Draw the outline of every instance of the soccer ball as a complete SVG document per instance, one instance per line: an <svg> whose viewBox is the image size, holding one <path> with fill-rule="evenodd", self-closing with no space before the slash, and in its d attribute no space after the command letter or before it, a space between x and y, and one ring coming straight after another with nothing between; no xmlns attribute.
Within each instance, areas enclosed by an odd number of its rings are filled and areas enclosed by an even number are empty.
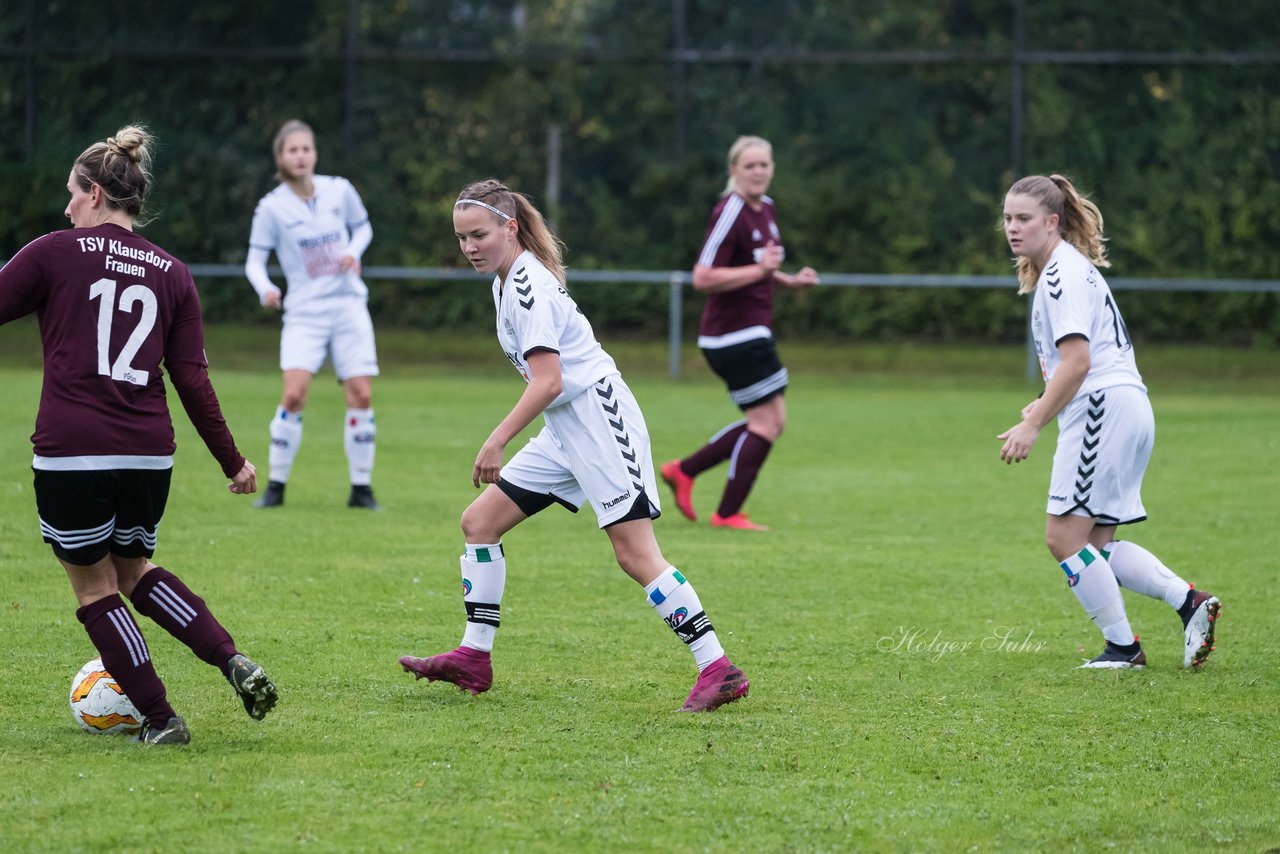
<svg viewBox="0 0 1280 854"><path fill-rule="evenodd" d="M83 666L73 679L69 699L74 720L85 731L97 734L134 734L142 727L143 717L121 688L103 666L102 660L98 658L90 661Z"/></svg>

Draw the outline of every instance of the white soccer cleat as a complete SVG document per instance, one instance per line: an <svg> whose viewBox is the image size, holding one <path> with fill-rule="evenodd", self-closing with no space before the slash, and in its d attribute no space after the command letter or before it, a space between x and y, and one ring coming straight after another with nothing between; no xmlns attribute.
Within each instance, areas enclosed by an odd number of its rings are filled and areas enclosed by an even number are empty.
<svg viewBox="0 0 1280 854"><path fill-rule="evenodd" d="M1184 623L1184 669L1198 669L1203 665L1208 656L1214 649L1216 623L1221 609L1221 603L1218 598L1204 591L1194 591L1194 597L1191 602L1191 613Z"/></svg>

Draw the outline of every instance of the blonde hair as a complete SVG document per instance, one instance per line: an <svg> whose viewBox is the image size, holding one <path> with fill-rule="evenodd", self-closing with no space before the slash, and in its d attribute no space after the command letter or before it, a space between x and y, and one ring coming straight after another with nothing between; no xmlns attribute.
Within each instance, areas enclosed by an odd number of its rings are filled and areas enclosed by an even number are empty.
<svg viewBox="0 0 1280 854"><path fill-rule="evenodd" d="M131 125L119 129L115 135L88 147L74 162L72 170L81 189L87 193L95 183L101 189L107 208L122 211L137 220L140 216L152 181L150 171L154 139L143 126Z"/></svg>
<svg viewBox="0 0 1280 854"><path fill-rule="evenodd" d="M566 280L566 269L563 259L565 245L552 231L539 211L525 195L514 191L496 179L487 179L470 184L461 191L455 204L467 200L474 200L501 211L518 223L517 238L519 246L533 253L563 286Z"/></svg>
<svg viewBox="0 0 1280 854"><path fill-rule="evenodd" d="M743 152L749 147L764 147L772 157L772 147L770 142L758 136L750 135L742 135L737 138L731 146L728 153L727 162L728 177L726 185L720 196L723 197L737 191L737 187L733 177L732 171Z"/></svg>
<svg viewBox="0 0 1280 854"><path fill-rule="evenodd" d="M1103 216L1098 207L1091 201L1079 193L1067 177L1054 173L1049 176L1030 176L1017 180L1008 191L1008 195L1024 195L1034 198L1047 213L1059 215L1058 232L1062 239L1074 246L1096 267L1109 267L1110 263L1106 258ZM1022 256L1017 259L1018 294L1026 294L1035 289L1041 270L1030 257Z"/></svg>
<svg viewBox="0 0 1280 854"><path fill-rule="evenodd" d="M311 135L314 147L315 134L311 126L299 119L293 119L284 123L277 132L273 140L272 148L274 156L277 160L282 152L286 138L291 134L297 132L305 132ZM276 180L283 183L287 178L278 167L275 176Z"/></svg>

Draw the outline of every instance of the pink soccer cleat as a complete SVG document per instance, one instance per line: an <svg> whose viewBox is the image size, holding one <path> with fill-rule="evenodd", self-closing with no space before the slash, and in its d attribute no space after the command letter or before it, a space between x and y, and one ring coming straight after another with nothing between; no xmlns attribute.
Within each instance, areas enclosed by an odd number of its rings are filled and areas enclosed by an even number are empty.
<svg viewBox="0 0 1280 854"><path fill-rule="evenodd" d="M429 681L448 681L476 696L492 686L492 670L489 652L463 647L448 652L427 658L403 656L398 660L406 672L411 672L418 678L425 678Z"/></svg>
<svg viewBox="0 0 1280 854"><path fill-rule="evenodd" d="M660 473L663 479L673 491L678 509L689 521L696 521L697 517L692 502L692 492L694 484L694 479L685 474L681 469L678 460L673 460L662 465L660 469Z"/></svg>
<svg viewBox="0 0 1280 854"><path fill-rule="evenodd" d="M711 712L724 705L747 695L749 688L749 682L743 671L732 664L725 655L709 665L699 675L680 712Z"/></svg>
<svg viewBox="0 0 1280 854"><path fill-rule="evenodd" d="M752 522L745 513L736 513L727 517L723 517L714 512L711 517L711 523L712 527L718 527L750 531L767 531L769 527Z"/></svg>

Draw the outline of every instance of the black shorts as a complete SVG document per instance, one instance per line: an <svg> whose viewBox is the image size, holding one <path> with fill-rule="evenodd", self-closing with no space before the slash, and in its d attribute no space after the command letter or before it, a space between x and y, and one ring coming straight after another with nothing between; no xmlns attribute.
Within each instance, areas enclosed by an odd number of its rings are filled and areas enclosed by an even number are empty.
<svg viewBox="0 0 1280 854"><path fill-rule="evenodd" d="M52 471L36 469L34 473L34 488L42 536L58 558L73 565L89 566L111 554L126 558L152 557L156 546L156 532L167 503L172 469L148 470L130 469L91 471Z"/></svg>
<svg viewBox="0 0 1280 854"><path fill-rule="evenodd" d="M702 349L703 354L712 370L726 382L732 400L742 411L762 404L785 392L788 382L787 369L782 365L772 338L760 338L718 349Z"/></svg>

